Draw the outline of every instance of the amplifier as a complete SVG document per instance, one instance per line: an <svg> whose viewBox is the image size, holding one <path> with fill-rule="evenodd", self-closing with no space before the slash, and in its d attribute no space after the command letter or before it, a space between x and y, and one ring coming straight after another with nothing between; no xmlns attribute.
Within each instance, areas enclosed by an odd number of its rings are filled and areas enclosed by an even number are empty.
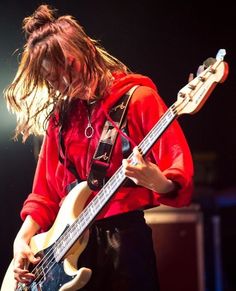
<svg viewBox="0 0 236 291"><path fill-rule="evenodd" d="M177 208L162 206L150 209L145 211L145 218L147 222L152 229L153 235L154 248L156 255L161 291L204 291L205 286L204 269L204 241L203 216L198 205L190 205L192 206L181 208Z"/></svg>

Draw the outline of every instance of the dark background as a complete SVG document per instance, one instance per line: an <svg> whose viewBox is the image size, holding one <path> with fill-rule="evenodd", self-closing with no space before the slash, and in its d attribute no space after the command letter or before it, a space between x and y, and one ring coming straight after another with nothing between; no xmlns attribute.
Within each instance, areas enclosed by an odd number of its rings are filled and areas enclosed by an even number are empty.
<svg viewBox="0 0 236 291"><path fill-rule="evenodd" d="M48 3L58 8L60 14L70 14L78 18L88 34L95 39L99 39L106 49L125 63L134 71L150 76L158 87L161 95L169 107L176 99L177 93L187 82L189 73L195 73L199 65L209 57L214 57L220 48L226 49L225 61L229 64L229 75L225 83L218 85L203 108L194 116L187 115L180 117L179 121L184 131L194 157L196 174L195 178L196 188L193 201L200 204L204 213L216 212L220 215L222 223L222 256L225 290L235 290L234 272L236 268L234 263L235 253L233 246L236 242L235 238L236 156L235 152L236 144L235 127L236 123L235 104L236 83L235 78L235 55L236 51L235 32L236 23L234 7L226 1L218 4L214 1L176 2L147 0L143 1L132 0L122 1L89 1L85 0L57 1L15 1L9 0L0 2L0 92L12 81L17 65L17 56L16 49L21 49L24 42L21 26L22 19L32 13L40 3ZM15 123L15 117L8 112L3 98L0 98L0 140L1 224L0 273L1 279L11 259L12 251L12 242L21 223L19 213L24 200L31 189L35 165L34 153L37 140L32 137L24 144L12 140Z"/></svg>

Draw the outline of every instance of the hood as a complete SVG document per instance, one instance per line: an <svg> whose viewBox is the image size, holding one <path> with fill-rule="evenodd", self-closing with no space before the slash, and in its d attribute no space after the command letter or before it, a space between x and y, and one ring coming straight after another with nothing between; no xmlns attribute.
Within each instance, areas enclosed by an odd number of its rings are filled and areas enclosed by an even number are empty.
<svg viewBox="0 0 236 291"><path fill-rule="evenodd" d="M139 74L133 74L115 73L114 75L113 73L114 81L110 89L108 94L104 96L103 101L103 105L104 109L109 110L109 108L119 100L119 98L134 86L137 85L146 86L151 88L157 91L156 85L153 82L149 77Z"/></svg>

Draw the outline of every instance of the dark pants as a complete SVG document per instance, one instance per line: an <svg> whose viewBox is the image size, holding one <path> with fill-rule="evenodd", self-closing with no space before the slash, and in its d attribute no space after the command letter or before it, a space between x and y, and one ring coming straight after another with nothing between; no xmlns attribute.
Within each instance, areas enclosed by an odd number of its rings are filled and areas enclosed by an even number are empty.
<svg viewBox="0 0 236 291"><path fill-rule="evenodd" d="M132 212L115 216L95 222L91 227L88 245L79 258L78 264L79 268L83 266L92 269L92 276L89 282L80 291L159 291L156 267L155 254L153 249L151 228L145 222L144 216L142 211Z"/></svg>

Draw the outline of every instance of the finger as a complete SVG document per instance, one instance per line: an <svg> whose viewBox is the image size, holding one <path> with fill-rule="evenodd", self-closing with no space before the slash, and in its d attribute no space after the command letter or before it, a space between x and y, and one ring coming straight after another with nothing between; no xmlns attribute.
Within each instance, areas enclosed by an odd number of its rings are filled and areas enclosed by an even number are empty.
<svg viewBox="0 0 236 291"><path fill-rule="evenodd" d="M130 176L130 175L134 170L135 166L132 165L128 160L124 159L123 161L122 159L123 171L124 175L128 177Z"/></svg>
<svg viewBox="0 0 236 291"><path fill-rule="evenodd" d="M199 66L197 72L197 76L202 73L205 69L205 67L206 66L203 65Z"/></svg>
<svg viewBox="0 0 236 291"><path fill-rule="evenodd" d="M194 74L192 73L190 73L188 78L188 82L191 82L194 78Z"/></svg>
<svg viewBox="0 0 236 291"><path fill-rule="evenodd" d="M122 161L123 165L123 171L124 175L132 180L136 184L138 184L138 178L140 174L139 173L140 170L139 167L135 166L131 164L129 164L127 160L124 160Z"/></svg>
<svg viewBox="0 0 236 291"><path fill-rule="evenodd" d="M126 168L129 164L128 160L127 159L123 159L122 162L123 168Z"/></svg>
<svg viewBox="0 0 236 291"><path fill-rule="evenodd" d="M22 269L17 267L15 268L14 268L13 272L14 270L14 273L21 275L19 276L23 276L27 274L28 273L30 272L26 269Z"/></svg>
<svg viewBox="0 0 236 291"><path fill-rule="evenodd" d="M35 278L34 274L30 273L29 272L28 270L19 268L15 268L14 271L14 279L19 282L23 283L27 283L26 284L30 282Z"/></svg>
<svg viewBox="0 0 236 291"><path fill-rule="evenodd" d="M26 275L22 277L18 274L17 273L14 277L14 280L18 282L28 284L34 280L34 277L32 277L28 275Z"/></svg>
<svg viewBox="0 0 236 291"><path fill-rule="evenodd" d="M145 159L144 161L143 157L140 152L138 148L139 147L135 147L133 150L134 158L136 160L137 164L143 164L145 163Z"/></svg>
<svg viewBox="0 0 236 291"><path fill-rule="evenodd" d="M23 270L27 268L26 267L28 263L28 261L26 257L23 257L19 255L16 255L14 259L14 268L16 269L18 268Z"/></svg>
<svg viewBox="0 0 236 291"><path fill-rule="evenodd" d="M35 264L39 262L40 261L40 257L35 257L33 253L29 253L28 255L28 259L30 263Z"/></svg>
<svg viewBox="0 0 236 291"><path fill-rule="evenodd" d="M14 260L14 279L19 282L29 284L27 283L31 282L35 277L36 276L28 271L27 267L30 262L34 264L35 263L36 263L41 259L38 257L39 258L35 258L33 254L30 252L24 255L26 257L22 257L22 255L17 255L15 259Z"/></svg>
<svg viewBox="0 0 236 291"><path fill-rule="evenodd" d="M38 257L36 258L31 250L27 251L26 251L22 253L16 254L15 259L15 266L21 266L23 268L29 263L35 264L39 262L40 258L41 257Z"/></svg>

